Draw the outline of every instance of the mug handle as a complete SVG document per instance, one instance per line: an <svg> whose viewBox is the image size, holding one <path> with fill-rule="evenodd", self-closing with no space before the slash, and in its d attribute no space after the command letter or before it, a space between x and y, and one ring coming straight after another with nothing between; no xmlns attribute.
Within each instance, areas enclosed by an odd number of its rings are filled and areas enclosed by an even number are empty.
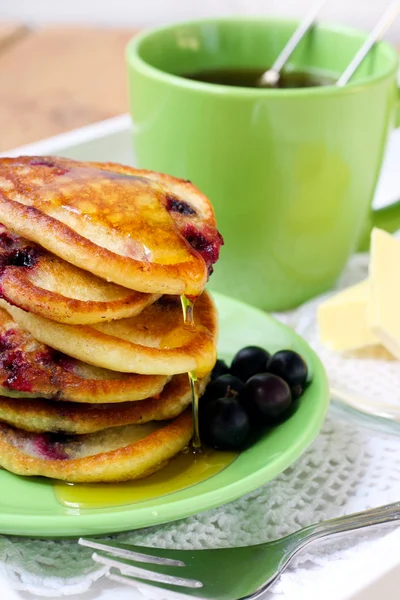
<svg viewBox="0 0 400 600"><path fill-rule="evenodd" d="M392 234L400 228L400 199L392 204L376 210L371 209L369 216L367 225L364 230L358 246L358 251L366 251L369 249L371 232L374 227L382 229ZM400 127L400 88L397 93L397 105L395 117L395 128Z"/></svg>

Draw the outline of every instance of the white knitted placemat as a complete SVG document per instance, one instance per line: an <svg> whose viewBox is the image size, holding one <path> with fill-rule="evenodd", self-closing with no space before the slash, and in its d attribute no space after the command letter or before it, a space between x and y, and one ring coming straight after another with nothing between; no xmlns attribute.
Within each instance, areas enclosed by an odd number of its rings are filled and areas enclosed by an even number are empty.
<svg viewBox="0 0 400 600"><path fill-rule="evenodd" d="M400 496L400 436L388 430L365 427L366 423L333 406L329 410L326 422L319 436L299 460L278 477L261 488L234 502L180 521L138 531L113 536L115 540L162 547L205 548L253 544L275 539L313 522L399 500ZM15 588L29 593L24 598L34 595L41 597L105 598L111 584L103 577L104 571L91 561L91 550L78 546L75 540L40 540L18 537L0 536L0 569L9 579ZM388 534L389 529L382 528L338 539L333 543L315 546L298 556L270 593L270 599L296 598L310 582L332 570L332 560L342 560L361 552L374 540ZM394 377L381 376L383 366L370 361L366 369L337 365L335 355L330 363L330 354L322 354L330 378L338 385L353 386L377 402L399 397L400 366L397 362ZM308 335L312 345L317 344L313 322L315 306L311 304L285 315L279 315L283 320ZM352 259L342 282L342 286L361 279L365 276L366 260L363 256ZM109 597L115 599L126 597L123 588L114 588ZM133 600L144 596L132 590L129 597Z"/></svg>

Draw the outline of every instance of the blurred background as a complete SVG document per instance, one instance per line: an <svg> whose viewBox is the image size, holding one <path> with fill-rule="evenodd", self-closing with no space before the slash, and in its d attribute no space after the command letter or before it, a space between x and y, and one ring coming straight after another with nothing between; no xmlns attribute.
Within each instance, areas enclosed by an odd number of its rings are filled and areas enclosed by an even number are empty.
<svg viewBox="0 0 400 600"><path fill-rule="evenodd" d="M179 20L219 15L280 15L288 17L300 17L310 7L312 0L148 0L71 0L64 2L53 0L0 0L0 152L128 111L125 82L124 48L131 35L143 28ZM322 12L321 20L335 21L370 30L390 0L331 0ZM400 47L400 18L385 37Z"/></svg>
<svg viewBox="0 0 400 600"><path fill-rule="evenodd" d="M64 2L49 0L3 0L0 4L0 17L5 19L10 18L23 19L33 24L48 23L74 23L95 24L109 26L147 26L179 20L209 16L238 14L243 15L275 14L300 17L311 4L310 0L159 0L148 0L144 2L137 0L71 0ZM343 22L362 27L368 27L387 4L386 0L332 0L324 10L324 18ZM398 30L400 36L400 24Z"/></svg>

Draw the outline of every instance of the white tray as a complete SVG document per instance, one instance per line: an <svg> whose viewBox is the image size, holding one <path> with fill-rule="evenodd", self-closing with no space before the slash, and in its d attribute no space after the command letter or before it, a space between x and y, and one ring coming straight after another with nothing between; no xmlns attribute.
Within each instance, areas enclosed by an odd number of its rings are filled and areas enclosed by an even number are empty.
<svg viewBox="0 0 400 600"><path fill-rule="evenodd" d="M400 528L383 538L374 542L362 552L342 561L338 561L329 569L330 581L334 573L336 586L324 586L323 576L316 577L315 585L307 587L303 594L296 594L296 598L281 595L282 600L346 600L400 600ZM4 152L0 156L37 155L60 155L82 160L113 161L128 164L134 164L130 126L130 119L128 115L122 115L117 117L51 138ZM388 146L384 165L374 202L375 207L382 206L400 198L400 180L397 174L397 168L400 157L400 130L393 133ZM144 597L128 589L104 589L100 591L98 583L96 589L98 593L92 591L78 596L69 596L70 599L85 600L91 598L98 598L102 600L126 599L131 598L138 599Z"/></svg>

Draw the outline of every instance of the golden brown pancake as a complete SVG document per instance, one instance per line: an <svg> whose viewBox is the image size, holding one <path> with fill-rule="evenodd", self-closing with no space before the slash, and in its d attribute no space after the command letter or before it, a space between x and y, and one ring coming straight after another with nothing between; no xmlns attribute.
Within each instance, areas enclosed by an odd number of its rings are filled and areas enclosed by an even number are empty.
<svg viewBox="0 0 400 600"><path fill-rule="evenodd" d="M191 402L191 391L187 375L175 375L161 393L159 397L133 402L126 402L115 404L83 404L37 399L29 399L0 397L0 421L29 432L42 433L48 432L70 434L83 434L95 432L108 428L131 424L143 424L152 421L168 420L177 417ZM199 380L199 395L202 395L209 377Z"/></svg>
<svg viewBox="0 0 400 600"><path fill-rule="evenodd" d="M202 292L213 263L217 260L222 239L217 232L212 208L208 200L192 184L170 177L111 164L84 163L56 157L0 158L0 221L11 230L39 244L59 257L108 281L145 293L183 294L197 296Z"/></svg>
<svg viewBox="0 0 400 600"><path fill-rule="evenodd" d="M165 424L152 422L141 425L129 425L107 429L94 433L77 436L65 436L54 434L37 434L14 428L4 423L0 423L0 466L19 475L37 475L74 482L112 482L125 481L144 477L163 467L175 455L188 445L192 434L192 420L190 408L174 420Z"/></svg>
<svg viewBox="0 0 400 600"><path fill-rule="evenodd" d="M6 311L0 309L0 395L16 397L36 397L84 403L112 403L141 400L158 395L168 380L168 376L158 375L145 375L129 374L112 371L89 365L68 356L56 352L51 348L35 340L29 332L19 326Z"/></svg>
<svg viewBox="0 0 400 600"><path fill-rule="evenodd" d="M194 313L196 327L183 326L182 321L182 311L179 299L173 297L165 296L145 309L135 317L90 326L67 325L54 322L40 316L25 312L0 300L0 306L4 308L20 326L29 331L35 339L57 350L84 362L107 369L123 372L146 374L173 375L195 370L200 377L212 370L216 357L216 342L218 331L216 307L208 293L204 292L196 301Z"/></svg>
<svg viewBox="0 0 400 600"><path fill-rule="evenodd" d="M120 174L143 177L155 183L161 184L169 193L162 197L162 202L173 217L181 234L202 257L206 262L209 275L213 270L213 266L219 258L220 247L223 243L223 239L216 228L216 224L213 207L207 197L200 192L190 181L177 178L157 172L143 169L137 169L127 166L109 162L105 163L91 162L89 164L95 168L104 169Z"/></svg>
<svg viewBox="0 0 400 600"><path fill-rule="evenodd" d="M87 272L72 265L48 252L36 244L10 232L0 224L0 282L1 294L10 304L58 322L70 324L88 324L130 317L138 314L147 306L159 298L160 294L147 294L133 291L105 281Z"/></svg>

